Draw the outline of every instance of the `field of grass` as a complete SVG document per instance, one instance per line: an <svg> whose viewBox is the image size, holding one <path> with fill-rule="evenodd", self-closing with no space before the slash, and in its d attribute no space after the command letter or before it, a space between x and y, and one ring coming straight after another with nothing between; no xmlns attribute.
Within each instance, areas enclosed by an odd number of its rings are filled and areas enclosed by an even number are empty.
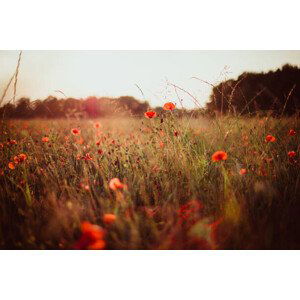
<svg viewBox="0 0 300 300"><path fill-rule="evenodd" d="M175 111L170 111L164 117L90 120L10 120L2 122L0 128L0 249L300 249L299 119L248 118L226 117L215 119L178 119ZM211 158L216 151L224 151L215 160Z"/></svg>

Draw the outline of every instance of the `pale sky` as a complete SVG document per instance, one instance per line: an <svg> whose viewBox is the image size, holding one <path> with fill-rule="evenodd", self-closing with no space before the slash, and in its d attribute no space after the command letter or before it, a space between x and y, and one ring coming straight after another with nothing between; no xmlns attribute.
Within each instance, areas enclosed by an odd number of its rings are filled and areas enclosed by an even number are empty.
<svg viewBox="0 0 300 300"><path fill-rule="evenodd" d="M177 102L176 94L173 87L168 86L167 82L173 83L192 93L203 105L208 100L211 90L211 86L190 77L196 77L214 84L226 79L235 78L245 71L252 71L256 72L274 70L286 63L290 63L300 67L300 51L167 51L75 51L23 51L17 90L17 98L24 96L30 97L32 100L43 99L50 95L61 98L65 97L55 90L60 90L68 97L84 98L88 96L105 96L116 97L124 95L130 95L142 100L143 96L136 85L138 85L143 92L145 99L149 101L152 106L162 105L166 100ZM19 51L0 51L0 95L15 69ZM194 107L192 100L186 93L179 92L184 104L188 108ZM5 100L11 100L12 88Z"/></svg>

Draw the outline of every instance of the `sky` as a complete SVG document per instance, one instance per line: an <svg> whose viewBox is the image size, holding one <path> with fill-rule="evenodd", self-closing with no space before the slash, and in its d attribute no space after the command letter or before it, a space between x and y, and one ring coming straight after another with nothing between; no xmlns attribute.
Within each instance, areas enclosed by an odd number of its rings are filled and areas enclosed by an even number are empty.
<svg viewBox="0 0 300 300"><path fill-rule="evenodd" d="M209 98L211 91L211 84L216 84L226 79L236 78L245 71L257 72L275 70L286 63L300 66L300 51L199 51L106 51L87 51L69 50L63 51L25 50L22 54L17 90L17 98L28 97L33 100L45 98L50 95L60 98L65 98L58 90L64 93L68 97L84 98L90 96L102 96L117 97L125 95L133 96L141 100L147 100L153 106L160 106L166 101L178 102L177 94L172 84L180 87L194 96L202 106ZM2 95L4 89L15 70L19 51L0 51L0 94ZM178 96L183 99L184 106L188 108L194 108L193 99L185 92L177 89ZM12 98L12 87L6 98L6 102Z"/></svg>

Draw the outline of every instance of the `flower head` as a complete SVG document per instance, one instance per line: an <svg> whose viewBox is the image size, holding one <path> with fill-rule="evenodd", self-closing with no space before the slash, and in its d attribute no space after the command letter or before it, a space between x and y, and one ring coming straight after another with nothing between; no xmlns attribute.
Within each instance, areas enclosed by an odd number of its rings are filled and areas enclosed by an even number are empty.
<svg viewBox="0 0 300 300"><path fill-rule="evenodd" d="M27 155L22 153L23 154L20 154L14 157L14 161L16 164L24 162L27 158Z"/></svg>
<svg viewBox="0 0 300 300"><path fill-rule="evenodd" d="M43 137L42 140L42 142L47 143L45 142L49 142L49 138L47 137Z"/></svg>
<svg viewBox="0 0 300 300"><path fill-rule="evenodd" d="M163 109L166 110L170 110L171 111L175 109L176 108L175 104L171 102L168 102L164 104Z"/></svg>
<svg viewBox="0 0 300 300"><path fill-rule="evenodd" d="M84 159L85 161L92 160L92 158L90 154L88 153L87 153L81 158Z"/></svg>
<svg viewBox="0 0 300 300"><path fill-rule="evenodd" d="M216 151L212 156L212 161L216 162L219 161L223 160L227 160L228 156L226 152L222 151Z"/></svg>
<svg viewBox="0 0 300 300"><path fill-rule="evenodd" d="M106 224L111 224L115 222L116 218L117 217L113 214L104 214L103 218L103 222Z"/></svg>
<svg viewBox="0 0 300 300"><path fill-rule="evenodd" d="M82 234L75 246L75 249L98 250L104 249L106 245L106 243L104 239L105 233L103 229L100 226L92 224L86 221L81 223L81 230Z"/></svg>
<svg viewBox="0 0 300 300"><path fill-rule="evenodd" d="M118 178L114 178L110 180L109 184L109 188L114 191L118 190L122 190L122 189L126 188L126 184L123 184Z"/></svg>
<svg viewBox="0 0 300 300"><path fill-rule="evenodd" d="M73 128L71 131L72 134L75 135L79 135L80 134L80 130L77 128Z"/></svg>
<svg viewBox="0 0 300 300"><path fill-rule="evenodd" d="M16 140L9 140L8 144L13 145L17 144Z"/></svg>
<svg viewBox="0 0 300 300"><path fill-rule="evenodd" d="M288 154L289 157L292 158L296 156L296 152L294 151L289 151Z"/></svg>
<svg viewBox="0 0 300 300"><path fill-rule="evenodd" d="M296 135L296 131L294 129L290 129L288 133L288 135L292 136Z"/></svg>
<svg viewBox="0 0 300 300"><path fill-rule="evenodd" d="M13 162L9 162L8 164L8 168L12 170L15 169L15 166Z"/></svg>
<svg viewBox="0 0 300 300"><path fill-rule="evenodd" d="M150 118L155 118L157 115L158 114L154 111L148 111L144 113L144 116L147 118L152 119Z"/></svg>
<svg viewBox="0 0 300 300"><path fill-rule="evenodd" d="M271 135L267 135L266 137L266 141L269 142L275 142L276 140L276 138L275 137Z"/></svg>
<svg viewBox="0 0 300 300"><path fill-rule="evenodd" d="M241 175L245 175L247 172L248 171L244 168L242 168L241 170L240 168L239 174Z"/></svg>

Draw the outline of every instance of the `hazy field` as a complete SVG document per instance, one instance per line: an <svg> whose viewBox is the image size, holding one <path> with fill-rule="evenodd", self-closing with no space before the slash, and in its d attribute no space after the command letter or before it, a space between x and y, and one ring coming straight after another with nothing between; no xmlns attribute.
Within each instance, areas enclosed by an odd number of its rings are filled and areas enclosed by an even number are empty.
<svg viewBox="0 0 300 300"><path fill-rule="evenodd" d="M0 173L0 248L5 249L300 249L299 121L292 119L254 118L250 119L222 118L213 120L195 119L178 120L175 111L170 111L164 119L158 117L151 119L52 120L4 121L0 128L0 154L1 158ZM227 155L227 160L213 161L211 156L217 151L224 151ZM114 177L120 180L111 181Z"/></svg>

